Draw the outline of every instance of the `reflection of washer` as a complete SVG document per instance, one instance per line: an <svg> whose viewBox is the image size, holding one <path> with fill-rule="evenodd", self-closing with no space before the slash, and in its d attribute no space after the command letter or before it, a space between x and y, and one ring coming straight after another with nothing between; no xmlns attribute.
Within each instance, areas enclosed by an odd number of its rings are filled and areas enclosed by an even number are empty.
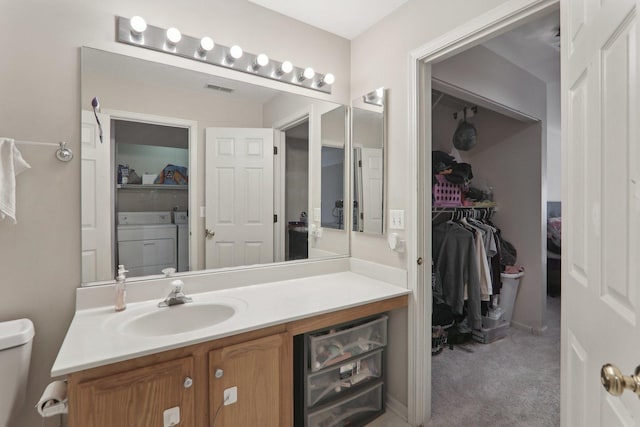
<svg viewBox="0 0 640 427"><path fill-rule="evenodd" d="M174 222L177 227L177 271L189 271L189 239L188 216L187 212L176 212L174 214Z"/></svg>
<svg viewBox="0 0 640 427"><path fill-rule="evenodd" d="M138 276L156 274L162 274L162 269L170 267L177 268L177 245L176 226L171 223L171 212L118 212L117 238L118 244L118 264L123 264L128 271L128 276Z"/></svg>

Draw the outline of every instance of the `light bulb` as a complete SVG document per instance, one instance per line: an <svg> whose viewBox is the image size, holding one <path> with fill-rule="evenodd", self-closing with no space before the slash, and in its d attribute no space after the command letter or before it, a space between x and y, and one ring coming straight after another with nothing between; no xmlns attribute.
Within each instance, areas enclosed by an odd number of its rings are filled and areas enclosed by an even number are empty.
<svg viewBox="0 0 640 427"><path fill-rule="evenodd" d="M166 36L168 41L171 45L175 45L180 42L182 36L180 32L177 28L173 27L170 27L166 32Z"/></svg>
<svg viewBox="0 0 640 427"><path fill-rule="evenodd" d="M263 53L262 53L257 56L256 61L257 64L262 67L266 66L269 62L269 59L267 55Z"/></svg>
<svg viewBox="0 0 640 427"><path fill-rule="evenodd" d="M293 66L291 62L289 61L284 61L280 66L277 73L279 75L286 74L290 73L293 69Z"/></svg>
<svg viewBox="0 0 640 427"><path fill-rule="evenodd" d="M301 73L298 77L298 81L301 82L307 79L312 79L315 75L315 71L310 67L308 67L304 69L303 73Z"/></svg>
<svg viewBox="0 0 640 427"><path fill-rule="evenodd" d="M213 49L215 45L213 41L210 37L203 37L200 41L200 49L203 54L205 54Z"/></svg>
<svg viewBox="0 0 640 427"><path fill-rule="evenodd" d="M130 27L132 35L139 37L147 29L147 25L145 20L141 17L139 16L135 16L130 19Z"/></svg>
<svg viewBox="0 0 640 427"><path fill-rule="evenodd" d="M237 45L235 45L230 48L230 54L233 59L238 59L242 57L243 55L243 51L241 47Z"/></svg>
<svg viewBox="0 0 640 427"><path fill-rule="evenodd" d="M332 85L335 81L335 76L331 73L327 73L323 78L319 80L318 85L320 87L324 86L325 84Z"/></svg>
<svg viewBox="0 0 640 427"><path fill-rule="evenodd" d="M384 95L384 88L377 88L375 92L377 97L380 98L382 98Z"/></svg>
<svg viewBox="0 0 640 427"><path fill-rule="evenodd" d="M304 69L303 76L307 79L311 79L315 76L315 72L312 67L308 67Z"/></svg>

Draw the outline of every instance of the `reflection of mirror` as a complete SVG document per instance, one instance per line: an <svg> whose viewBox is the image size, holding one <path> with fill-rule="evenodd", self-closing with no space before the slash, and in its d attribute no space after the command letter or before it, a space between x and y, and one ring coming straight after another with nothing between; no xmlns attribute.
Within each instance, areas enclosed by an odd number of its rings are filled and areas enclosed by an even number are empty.
<svg viewBox="0 0 640 427"><path fill-rule="evenodd" d="M321 198L322 202L321 213L322 218L321 223L323 228L344 229L344 211L343 207L345 190L344 188L345 182L344 178L345 144L346 137L345 132L346 107L342 106L322 115L322 124L321 135L322 139L321 158L322 169L321 176Z"/></svg>
<svg viewBox="0 0 640 427"><path fill-rule="evenodd" d="M352 136L354 180L353 193L353 230L366 233L379 234L384 234L384 186L385 170L384 153L386 140L385 133L385 88L380 88L354 101L352 111Z"/></svg>
<svg viewBox="0 0 640 427"><path fill-rule="evenodd" d="M336 111L337 104L202 73L83 47L82 52L82 283L113 280L115 268L121 262L130 272L128 276L158 275L166 268L188 271L349 254L348 233L338 230L308 236L310 225L321 228L321 129L325 128L325 113ZM104 142L100 143L91 101L94 96L99 100L101 109L97 115L102 124ZM345 132L345 110L342 106L342 136ZM336 120L330 113L326 120Z"/></svg>

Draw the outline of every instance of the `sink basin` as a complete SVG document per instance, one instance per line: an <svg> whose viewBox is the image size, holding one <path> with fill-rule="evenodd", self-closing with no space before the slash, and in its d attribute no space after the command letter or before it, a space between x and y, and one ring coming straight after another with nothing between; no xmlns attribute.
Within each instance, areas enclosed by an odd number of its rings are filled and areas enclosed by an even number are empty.
<svg viewBox="0 0 640 427"><path fill-rule="evenodd" d="M229 319L235 314L236 310L233 306L224 304L212 303L189 303L169 307L159 308L127 320L123 323L121 331L128 334L147 337L179 334L209 327L223 322Z"/></svg>

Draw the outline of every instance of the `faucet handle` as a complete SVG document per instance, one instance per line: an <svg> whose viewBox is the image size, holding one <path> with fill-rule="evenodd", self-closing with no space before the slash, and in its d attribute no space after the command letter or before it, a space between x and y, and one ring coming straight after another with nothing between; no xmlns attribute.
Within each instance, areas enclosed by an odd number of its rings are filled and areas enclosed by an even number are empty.
<svg viewBox="0 0 640 427"><path fill-rule="evenodd" d="M172 282L171 284L175 293L181 293L184 285L184 283L182 280L178 279L173 281Z"/></svg>

